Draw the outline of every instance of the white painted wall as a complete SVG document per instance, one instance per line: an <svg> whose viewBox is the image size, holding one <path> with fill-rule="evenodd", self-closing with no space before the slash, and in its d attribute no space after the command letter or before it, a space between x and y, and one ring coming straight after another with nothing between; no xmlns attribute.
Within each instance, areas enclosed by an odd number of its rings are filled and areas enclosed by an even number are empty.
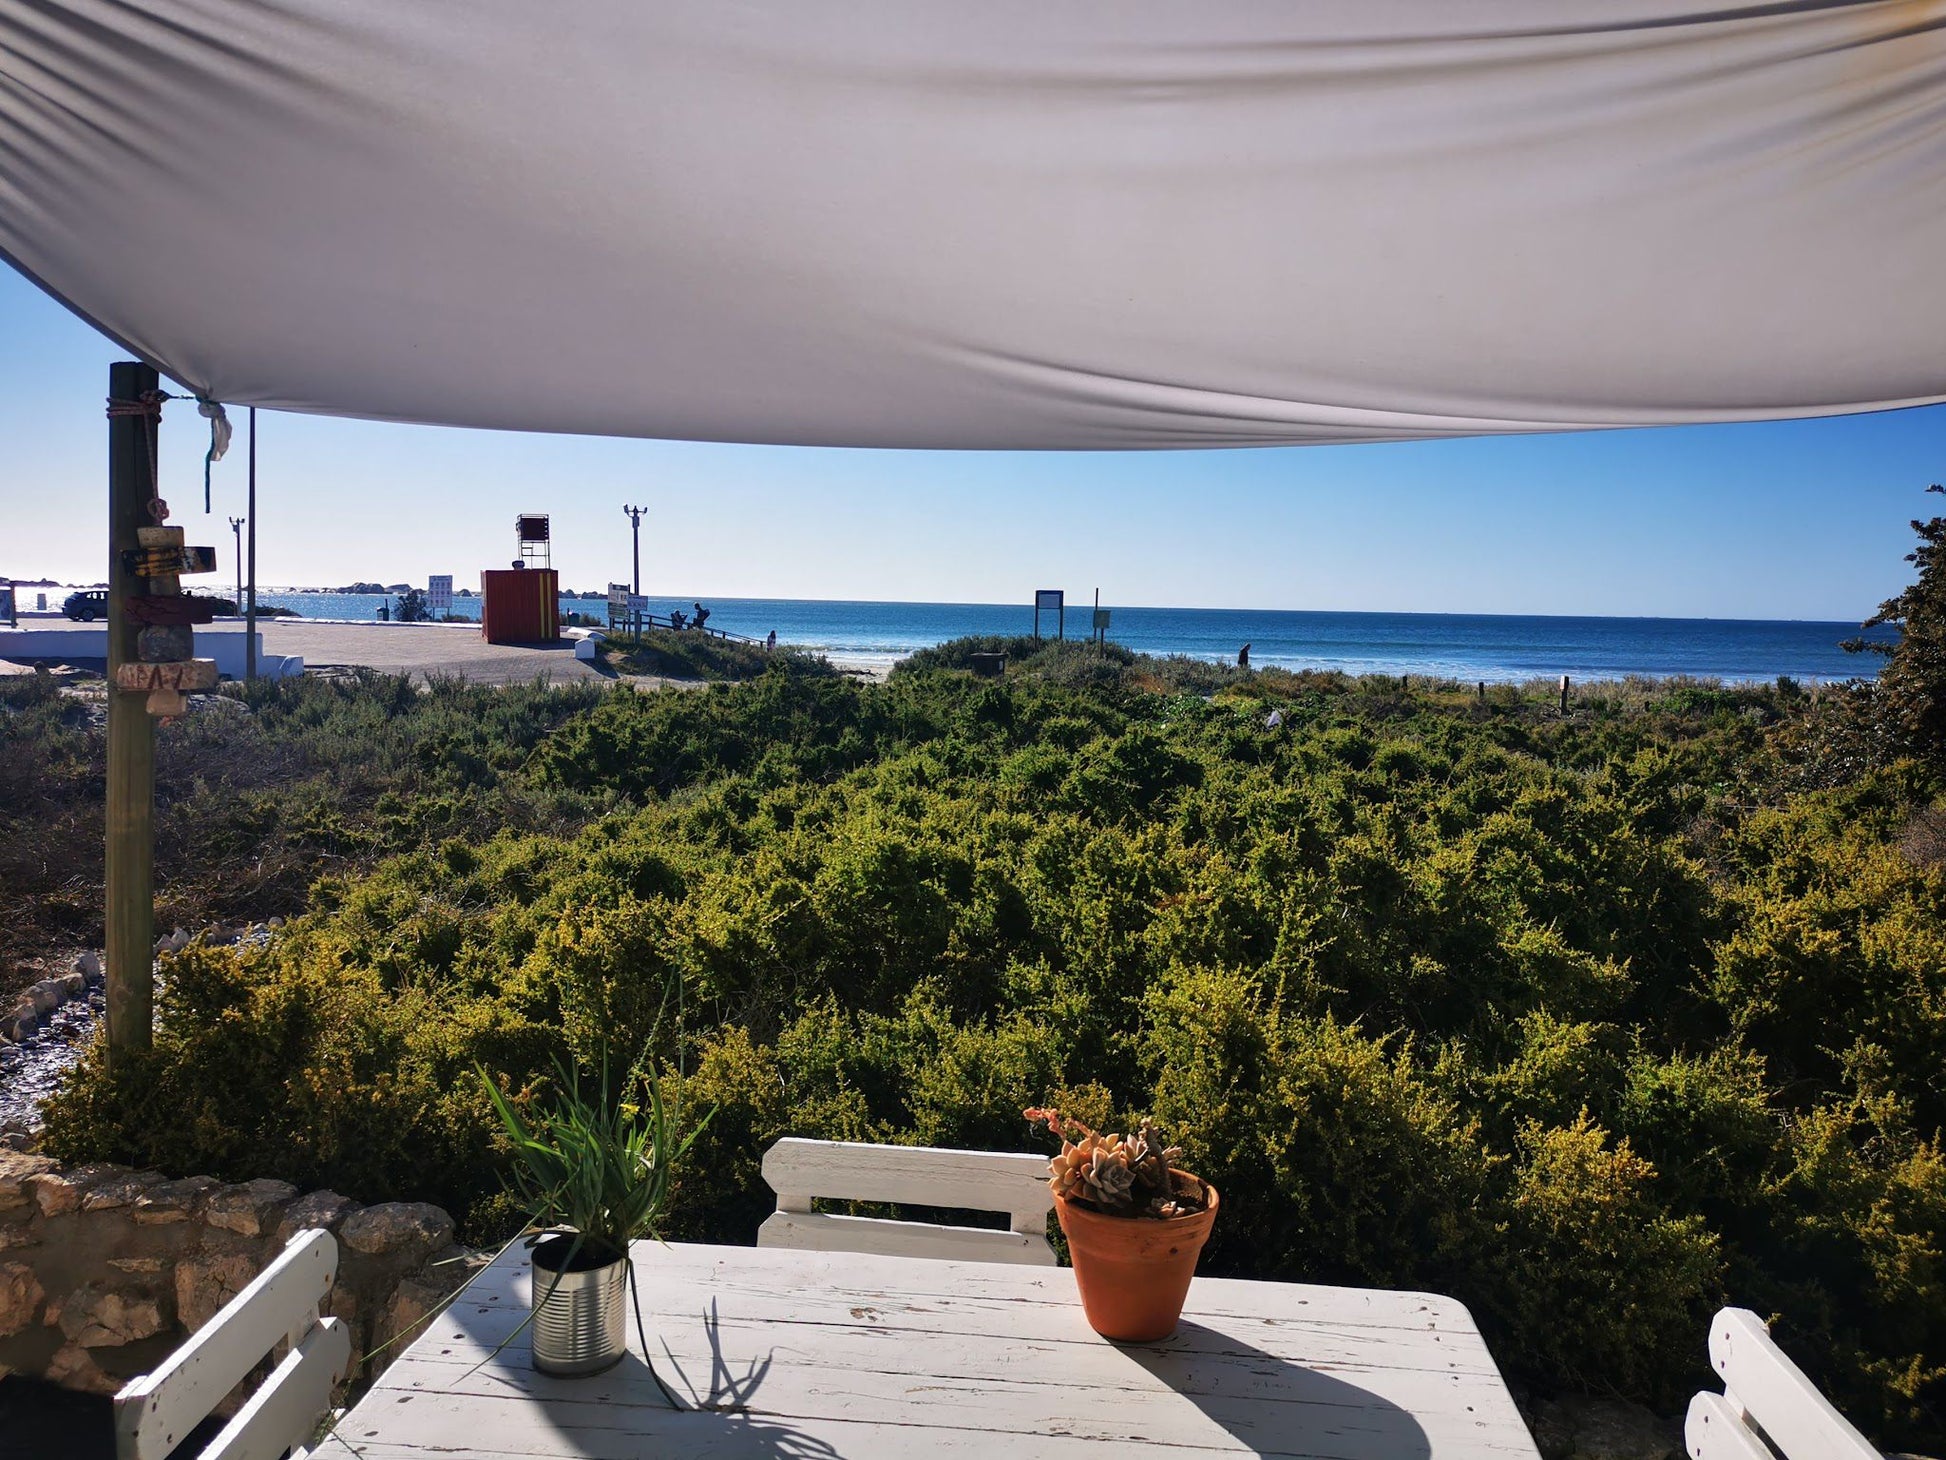
<svg viewBox="0 0 1946 1460"><path fill-rule="evenodd" d="M107 629L38 629L24 626L16 630L0 628L0 659L19 661L42 659L68 662L77 659L105 660L107 653ZM194 633L196 657L215 659L220 674L241 680L245 673L245 633L241 625L198 626ZM303 673L302 657L264 654L261 631L256 635L259 677L278 679Z"/></svg>

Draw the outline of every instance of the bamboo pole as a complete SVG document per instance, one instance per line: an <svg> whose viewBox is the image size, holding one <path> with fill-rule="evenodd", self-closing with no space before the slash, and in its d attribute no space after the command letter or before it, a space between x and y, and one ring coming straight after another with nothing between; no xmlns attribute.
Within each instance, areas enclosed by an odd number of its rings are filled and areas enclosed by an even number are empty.
<svg viewBox="0 0 1946 1460"><path fill-rule="evenodd" d="M160 420L121 414L109 419L109 585L107 611L108 696L104 923L105 931L108 1058L111 1069L121 1054L149 1049L152 1037L154 728L143 693L121 692L114 688L119 665L137 660L137 626L124 610L123 597L141 591L143 584L124 567L123 552L138 546L138 528L152 524L147 506L155 494L152 443ZM137 402L158 389L158 373L144 363L120 362L111 365L109 395L114 402Z"/></svg>

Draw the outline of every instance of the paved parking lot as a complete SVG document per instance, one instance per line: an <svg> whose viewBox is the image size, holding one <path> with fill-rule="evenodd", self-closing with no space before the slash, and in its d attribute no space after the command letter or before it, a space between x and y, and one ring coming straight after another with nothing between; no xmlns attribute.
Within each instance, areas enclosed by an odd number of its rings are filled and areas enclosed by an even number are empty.
<svg viewBox="0 0 1946 1460"><path fill-rule="evenodd" d="M264 652L303 657L307 668L328 665L362 665L393 672L458 674L476 682L500 684L526 682L543 675L556 681L613 677L574 657L574 639L539 645L498 645L486 643L477 626L455 625L319 623L288 620L261 621Z"/></svg>
<svg viewBox="0 0 1946 1460"><path fill-rule="evenodd" d="M557 682L614 677L589 663L575 660L573 639L546 645L488 645L476 626L375 623L347 623L267 619L259 622L263 653L302 657L307 668L362 665L391 672L458 674L478 683L522 683L543 675ZM105 648L102 626L73 623L56 615L25 614L20 619L21 630L58 631L75 635L75 653L63 657L80 667L99 667ZM227 620L197 634L240 633L240 624Z"/></svg>

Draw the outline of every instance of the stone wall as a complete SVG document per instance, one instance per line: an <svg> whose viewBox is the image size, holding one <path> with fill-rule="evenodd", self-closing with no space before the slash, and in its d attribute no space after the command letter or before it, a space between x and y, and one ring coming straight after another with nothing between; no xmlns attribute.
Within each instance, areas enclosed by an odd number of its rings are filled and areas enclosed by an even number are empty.
<svg viewBox="0 0 1946 1460"><path fill-rule="evenodd" d="M128 1378L152 1369L270 1262L295 1232L318 1226L333 1231L339 1242L339 1275L324 1310L348 1322L355 1356L369 1354L437 1307L486 1260L452 1244L453 1222L443 1210L421 1202L363 1206L328 1191L301 1194L290 1184L269 1179L229 1185L203 1175L172 1181L158 1173L105 1164L66 1168L44 1156L0 1150L0 1374L18 1372L90 1392L113 1393ZM369 1361L373 1373L405 1345L401 1343Z"/></svg>

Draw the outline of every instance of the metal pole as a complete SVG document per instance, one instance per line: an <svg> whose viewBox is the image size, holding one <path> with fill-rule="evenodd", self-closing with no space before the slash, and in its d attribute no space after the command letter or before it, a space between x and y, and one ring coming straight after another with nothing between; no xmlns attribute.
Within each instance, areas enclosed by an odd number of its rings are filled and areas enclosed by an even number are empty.
<svg viewBox="0 0 1946 1460"><path fill-rule="evenodd" d="M152 1047L154 727L143 695L115 689L119 665L137 660L137 625L124 609L124 597L143 591L141 581L126 570L122 553L139 545L138 528L154 525L147 509L155 494L153 442L159 431L159 419L134 413L109 417L109 586L107 612L108 725L107 732L104 940L106 953L107 1059L112 1069L120 1056ZM122 362L111 365L109 396L117 403L139 402L158 390L158 372L143 363Z"/></svg>
<svg viewBox="0 0 1946 1460"><path fill-rule="evenodd" d="M646 513L646 507L624 505L624 511L630 517L633 537L633 563L632 594L639 596L641 591L639 533L640 518ZM640 628L639 622L636 627L639 634Z"/></svg>
<svg viewBox="0 0 1946 1460"><path fill-rule="evenodd" d="M256 489L256 410L254 406L249 408L248 493L246 524L248 528L248 577L245 613L246 631L245 659L246 683L253 682L257 671L256 626L256 596L257 574L256 564L257 516Z"/></svg>

